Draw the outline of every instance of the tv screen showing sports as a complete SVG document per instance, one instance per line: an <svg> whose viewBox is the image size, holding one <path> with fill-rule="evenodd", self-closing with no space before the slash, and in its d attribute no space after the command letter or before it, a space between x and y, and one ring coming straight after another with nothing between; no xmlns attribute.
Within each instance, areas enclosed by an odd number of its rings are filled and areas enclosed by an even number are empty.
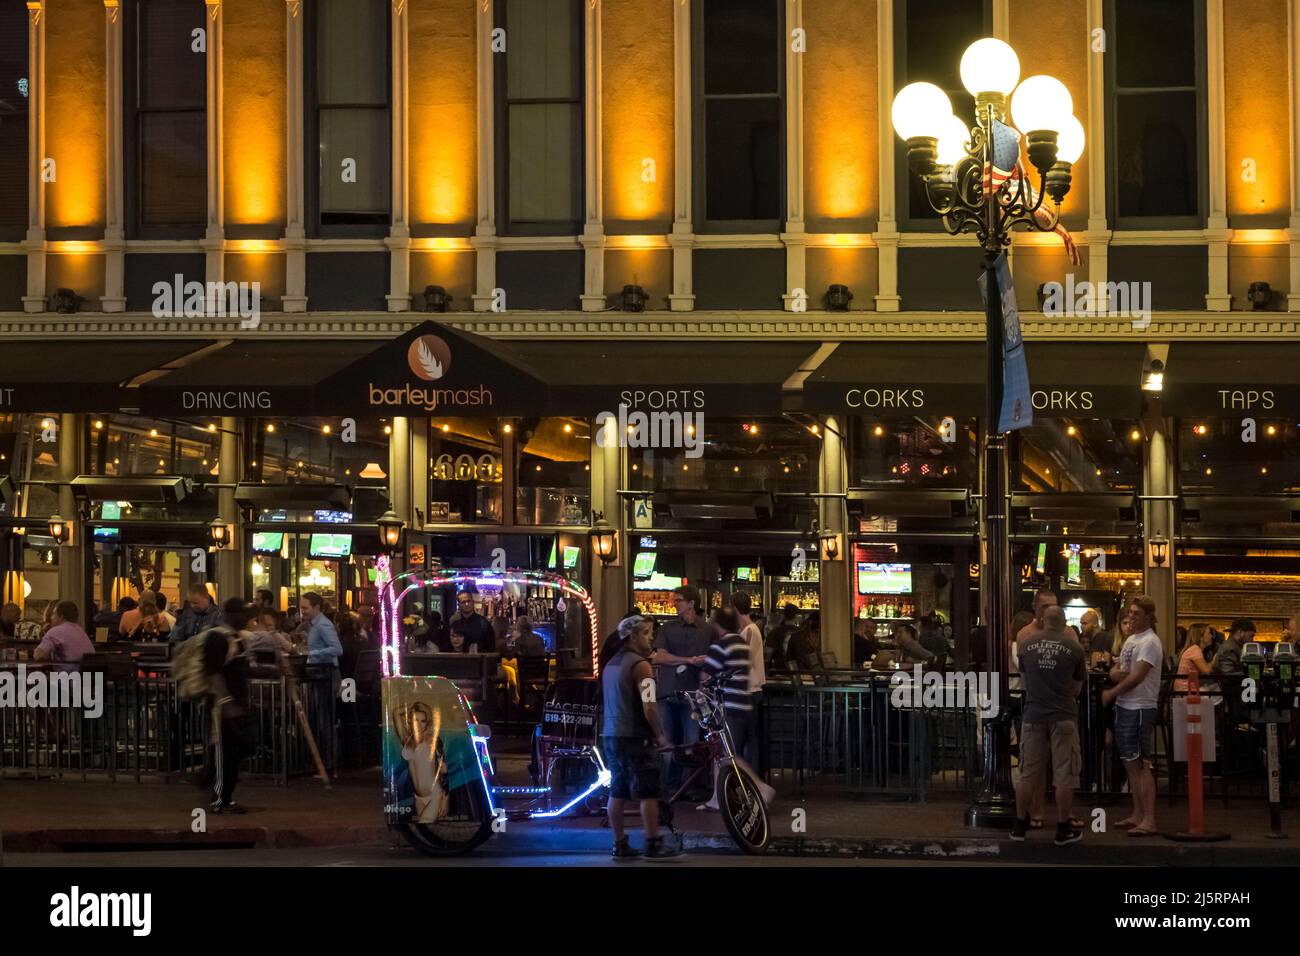
<svg viewBox="0 0 1300 956"><path fill-rule="evenodd" d="M1046 567L1046 563L1047 543L1040 543L1038 547L1036 563L1036 571L1039 575L1045 573Z"/></svg>
<svg viewBox="0 0 1300 956"><path fill-rule="evenodd" d="M580 552L580 548L576 546L565 546L564 551L564 569L571 570L577 568Z"/></svg>
<svg viewBox="0 0 1300 956"><path fill-rule="evenodd" d="M120 535L120 529L107 527L98 527L94 529L94 539L102 541L111 540L116 540Z"/></svg>
<svg viewBox="0 0 1300 956"><path fill-rule="evenodd" d="M284 532L255 532L253 536L252 549L254 553L273 554L278 554L282 551Z"/></svg>
<svg viewBox="0 0 1300 956"><path fill-rule="evenodd" d="M656 558L656 552L650 551L644 551L637 554L634 560L633 574L635 578L641 579L648 578L654 573Z"/></svg>
<svg viewBox="0 0 1300 956"><path fill-rule="evenodd" d="M868 562L857 562L857 589L859 594L908 594L912 592L911 571L911 564L888 564Z"/></svg>
<svg viewBox="0 0 1300 956"><path fill-rule="evenodd" d="M1068 547L1070 551L1067 563L1067 583L1074 584L1080 583L1081 577L1081 562L1079 545L1072 545Z"/></svg>
<svg viewBox="0 0 1300 956"><path fill-rule="evenodd" d="M309 553L311 558L344 558L349 557L351 552L352 534L312 534L309 543Z"/></svg>
<svg viewBox="0 0 1300 956"><path fill-rule="evenodd" d="M759 580L759 569L751 567L738 567L735 571L735 581L755 582Z"/></svg>

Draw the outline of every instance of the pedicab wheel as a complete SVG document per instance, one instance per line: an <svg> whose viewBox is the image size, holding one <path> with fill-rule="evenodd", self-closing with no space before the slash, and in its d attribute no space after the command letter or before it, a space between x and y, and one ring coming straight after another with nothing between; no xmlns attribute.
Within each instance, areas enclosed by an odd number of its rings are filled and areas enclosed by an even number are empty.
<svg viewBox="0 0 1300 956"><path fill-rule="evenodd" d="M467 854L487 840L492 834L492 822L490 818L478 823L465 823L454 828L446 824L408 824L398 827L404 837L413 847L430 856L439 857L449 857Z"/></svg>
<svg viewBox="0 0 1300 956"><path fill-rule="evenodd" d="M735 842L746 854L757 855L765 852L770 836L770 831L766 807L756 785L753 780L743 776L736 766L730 765L723 768L717 780L716 797L725 826Z"/></svg>

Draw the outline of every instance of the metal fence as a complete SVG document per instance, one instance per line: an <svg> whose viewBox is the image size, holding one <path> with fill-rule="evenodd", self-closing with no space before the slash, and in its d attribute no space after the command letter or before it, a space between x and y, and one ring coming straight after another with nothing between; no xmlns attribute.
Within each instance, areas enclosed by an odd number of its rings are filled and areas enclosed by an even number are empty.
<svg viewBox="0 0 1300 956"><path fill-rule="evenodd" d="M0 708L0 775L41 777L102 776L112 779L172 778L207 770L210 719L204 704L180 698L170 678L126 678L105 681L102 714L91 718L78 708ZM285 782L290 776L315 773L313 760L289 693L291 678L250 680L253 740L241 772ZM329 677L310 677L296 680L308 722L332 773L336 707Z"/></svg>

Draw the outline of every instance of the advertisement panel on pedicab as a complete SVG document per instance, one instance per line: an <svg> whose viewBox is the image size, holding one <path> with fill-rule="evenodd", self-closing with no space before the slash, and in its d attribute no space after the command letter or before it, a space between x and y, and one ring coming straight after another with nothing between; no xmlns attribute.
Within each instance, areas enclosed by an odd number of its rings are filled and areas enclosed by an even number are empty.
<svg viewBox="0 0 1300 956"><path fill-rule="evenodd" d="M455 684L443 677L401 677L384 680L382 693L384 715L383 756L386 820L390 825L482 822L483 802L472 797L484 785L478 756L470 731L470 715Z"/></svg>

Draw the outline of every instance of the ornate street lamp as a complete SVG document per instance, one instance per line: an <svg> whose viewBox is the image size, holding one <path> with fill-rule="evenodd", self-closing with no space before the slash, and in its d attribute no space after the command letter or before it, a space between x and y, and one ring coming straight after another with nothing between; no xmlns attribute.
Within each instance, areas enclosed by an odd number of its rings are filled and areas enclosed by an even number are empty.
<svg viewBox="0 0 1300 956"><path fill-rule="evenodd" d="M219 551L225 549L229 543L229 526L220 518L213 518L207 525L212 546Z"/></svg>
<svg viewBox="0 0 1300 956"><path fill-rule="evenodd" d="M62 545L68 540L70 527L69 522L56 513L50 516L47 521L49 536L54 540L56 544Z"/></svg>
<svg viewBox="0 0 1300 956"><path fill-rule="evenodd" d="M593 521L588 533L591 544L594 552L604 566L609 566L617 557L618 530L605 519L603 512L594 512Z"/></svg>
<svg viewBox="0 0 1300 956"><path fill-rule="evenodd" d="M376 520L379 532L380 541L384 548L391 553L396 551L400 545L404 521L394 513L390 507L387 511Z"/></svg>
<svg viewBox="0 0 1300 956"><path fill-rule="evenodd" d="M892 108L893 127L907 143L909 168L923 181L928 201L950 235L973 233L984 250L986 329L987 390L982 449L982 508L983 562L982 613L990 645L988 660L999 684L1000 714L985 724L983 782L966 818L971 826L1009 826L1016 813L1010 771L1010 721L1007 671L1013 598L1008 532L1007 451L1005 435L998 430L1002 402L1004 322L996 270L1017 225L1033 231L1060 231L1073 260L1077 254L1064 231L1059 229L1060 203L1070 189L1072 168L1085 147L1082 125L1073 116L1070 92L1055 78L1039 74L1020 82L1020 62L1011 46L997 39L986 38L974 42L964 53L959 67L963 85L976 98L975 125L954 116L948 95L931 83L912 83L898 92ZM1039 188L1034 190L1019 158L1022 132L1030 163L1039 173ZM1013 128L1007 120L1008 97Z"/></svg>

